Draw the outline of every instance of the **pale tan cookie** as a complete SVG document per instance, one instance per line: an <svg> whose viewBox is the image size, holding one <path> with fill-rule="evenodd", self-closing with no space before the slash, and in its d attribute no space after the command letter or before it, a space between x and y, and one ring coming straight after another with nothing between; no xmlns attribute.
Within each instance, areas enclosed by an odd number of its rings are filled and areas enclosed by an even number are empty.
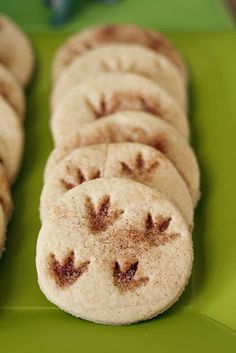
<svg viewBox="0 0 236 353"><path fill-rule="evenodd" d="M126 25L110 24L87 29L70 37L59 49L55 57L53 65L53 77L56 81L65 67L69 66L76 58L87 51L102 45L113 44L117 43L136 44L149 48L165 56L179 71L185 81L187 76L185 65L181 56L165 37L160 33L133 25Z"/></svg>
<svg viewBox="0 0 236 353"><path fill-rule="evenodd" d="M187 225L177 208L160 193L142 184L126 179L113 178L92 180L74 188L65 194L53 208L43 225L39 234L37 245L36 262L39 286L49 300L72 315L103 324L126 324L148 319L155 316L164 311L177 301L186 286L191 272L193 256L191 235Z"/></svg>
<svg viewBox="0 0 236 353"><path fill-rule="evenodd" d="M0 163L0 203L4 212L4 214L7 222L10 218L12 213L13 205L12 200L10 187L8 179L4 168L1 162Z"/></svg>
<svg viewBox="0 0 236 353"><path fill-rule="evenodd" d="M171 97L159 86L152 81L139 75L126 73L127 74L117 73L105 73L96 77L85 80L73 88L65 97L58 106L51 120L51 127L54 140L57 146L66 142L74 132L79 130L83 124L92 122L100 118L118 111L128 110L143 111L149 112L167 121L172 125L186 138L188 138L189 132L188 120L185 113Z"/></svg>
<svg viewBox="0 0 236 353"><path fill-rule="evenodd" d="M134 142L143 143L154 147L164 153L174 165L186 183L190 191L193 200L193 204L196 205L199 195L199 170L195 155L186 140L170 125L163 120L148 113L143 112L125 111L109 116L87 125L81 128L78 133L75 133L68 143L55 149L51 154L48 160L45 171L45 179L50 173L50 172L60 160L66 156L69 152L78 147L102 143L119 142Z"/></svg>
<svg viewBox="0 0 236 353"><path fill-rule="evenodd" d="M191 227L193 223L193 209L192 200L186 185L181 177L173 165L162 153L151 147L146 145L134 143L115 143L117 144L99 145L78 148L66 156L55 168L52 172L44 185L41 195L40 204L40 210L41 220L44 221L48 214L49 210L64 193L86 181L98 178L122 177L135 180L152 187L161 192L176 205L178 206L189 226Z"/></svg>
<svg viewBox="0 0 236 353"><path fill-rule="evenodd" d="M59 198L67 191L85 181L102 177L104 177L104 169L107 156L108 146L109 145L102 144L98 145L80 148L73 151L65 158L52 170L43 187L40 199L40 215L42 222L47 217L48 211L57 200Z"/></svg>
<svg viewBox="0 0 236 353"><path fill-rule="evenodd" d="M33 69L34 63L34 57L33 50L31 44L29 40L19 27L10 19L6 16L0 15L0 62L5 66L13 73L20 83L24 86L28 83L31 77Z"/></svg>
<svg viewBox="0 0 236 353"><path fill-rule="evenodd" d="M17 115L5 100L0 96L0 160L4 166L5 170L10 182L13 183L18 173L22 157L23 151L24 137L23 128Z"/></svg>
<svg viewBox="0 0 236 353"><path fill-rule="evenodd" d="M12 73L5 67L1 64L0 65L0 94L8 103L15 111L22 121L24 120L25 108L25 101L24 94L22 88Z"/></svg>
<svg viewBox="0 0 236 353"><path fill-rule="evenodd" d="M4 252L4 248L6 233L6 220L5 216L1 203L0 204L0 257L1 257L3 250Z"/></svg>
<svg viewBox="0 0 236 353"><path fill-rule="evenodd" d="M84 79L90 77L95 77L98 73L110 72L136 73L153 80L170 94L183 109L186 110L186 85L179 71L162 55L147 48L130 44L116 44L114 45L109 45L91 50L74 60L74 62L65 69L55 84L51 101L52 108L55 109L60 103L61 99L65 96L66 92L69 92L73 87Z"/></svg>

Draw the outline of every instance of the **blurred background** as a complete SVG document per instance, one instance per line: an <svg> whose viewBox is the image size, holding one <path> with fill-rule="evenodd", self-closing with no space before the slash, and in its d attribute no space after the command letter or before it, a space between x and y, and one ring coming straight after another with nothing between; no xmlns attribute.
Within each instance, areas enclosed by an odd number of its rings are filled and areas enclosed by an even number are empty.
<svg viewBox="0 0 236 353"><path fill-rule="evenodd" d="M21 25L24 29L35 30L49 29L51 27L56 27L70 30L83 26L83 22L86 17L86 26L90 22L94 24L110 21L123 22L135 22L141 25L158 28L164 31L217 31L230 30L235 28L236 0L129 0L26 0L0 0L0 11L10 16ZM131 18L134 13L135 21Z"/></svg>

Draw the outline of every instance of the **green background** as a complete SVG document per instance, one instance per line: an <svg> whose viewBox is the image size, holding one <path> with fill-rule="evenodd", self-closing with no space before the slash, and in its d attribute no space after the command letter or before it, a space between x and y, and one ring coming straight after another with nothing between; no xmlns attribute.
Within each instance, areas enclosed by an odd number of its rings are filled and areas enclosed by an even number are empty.
<svg viewBox="0 0 236 353"><path fill-rule="evenodd" d="M144 25L157 27L162 30L170 30L174 31L179 30L220 30L233 28L233 21L221 0L120 0L117 5L106 6L100 0L74 0L73 14L71 20L62 28L77 28L78 25L85 25L91 21L102 22L106 21L137 22ZM40 0L0 0L0 11L8 14L12 17L23 27L27 29L39 30L50 28L50 20L51 16L48 8L44 6Z"/></svg>
<svg viewBox="0 0 236 353"><path fill-rule="evenodd" d="M49 105L51 62L54 52L70 32L63 29L59 31L39 30L38 26L42 28L47 25L46 16L38 13L38 22L19 9L16 18L26 26L32 27L30 33L36 53L37 65L33 81L27 92L26 146L21 173L14 188L15 211L8 232L7 248L0 263L0 352L76 352L126 353L157 352L169 353L176 352L236 353L236 260L235 251L236 245L235 218L236 202L236 165L235 142L236 120L236 33L230 29L230 22L218 11L211 29L218 28L218 32L210 31L173 31L174 25L167 32L174 43L182 52L188 63L191 77L190 92L190 119L192 134L192 141L200 163L202 179L202 197L196 213L196 223L194 234L195 261L191 281L180 301L167 312L157 318L147 322L124 327L111 327L93 324L72 317L60 311L46 300L38 288L35 267L35 246L40 225L38 214L39 197L42 186L42 176L47 156L52 148L52 143L49 130ZM105 9L99 6L99 16L95 6L85 9L76 25L79 28L102 21L129 21L159 29L160 25L160 15L154 1L143 1L136 12L130 11L135 1L127 1L117 6L129 6L129 13L113 8ZM168 27L163 18L162 27ZM153 6L147 10L147 2ZM214 9L219 9L215 2Z"/></svg>

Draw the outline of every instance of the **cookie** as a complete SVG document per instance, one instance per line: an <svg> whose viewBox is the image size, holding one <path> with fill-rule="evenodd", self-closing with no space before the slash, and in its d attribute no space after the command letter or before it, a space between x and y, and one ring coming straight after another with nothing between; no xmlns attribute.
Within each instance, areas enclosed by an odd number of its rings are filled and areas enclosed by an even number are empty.
<svg viewBox="0 0 236 353"><path fill-rule="evenodd" d="M185 81L187 76L185 65L181 56L165 37L160 33L146 29L133 25L125 25L111 24L96 27L85 30L70 37L59 49L55 57L53 65L53 77L55 81L57 80L63 70L68 66L79 56L90 50L103 45L120 43L121 44L135 44L150 48L155 52L159 53L166 57L178 70Z"/></svg>
<svg viewBox="0 0 236 353"><path fill-rule="evenodd" d="M60 308L73 315L91 321L107 324L127 324L151 318L166 310L179 298L187 283L191 272L193 255L191 235L187 225L177 208L160 193L140 183L120 178L92 180L74 188L65 194L53 207L42 227L38 238L36 256L36 263L39 286L48 299Z"/></svg>
<svg viewBox="0 0 236 353"><path fill-rule="evenodd" d="M193 200L193 204L196 205L199 195L199 170L195 155L186 140L170 125L163 120L148 113L144 112L124 111L126 112L119 112L99 120L80 128L79 132L74 134L68 143L55 149L51 154L48 160L45 171L45 178L46 180L51 171L60 160L66 156L69 152L78 147L102 143L119 142L136 142L146 144L154 147L166 155L176 168L186 183L188 187Z"/></svg>
<svg viewBox="0 0 236 353"><path fill-rule="evenodd" d="M0 159L6 171L6 173L11 183L13 183L18 173L22 157L23 152L24 136L22 125L17 115L5 100L0 96Z"/></svg>
<svg viewBox="0 0 236 353"><path fill-rule="evenodd" d="M55 84L52 96L51 103L53 109L57 107L62 99L65 95L65 92L69 92L73 87L84 79L95 76L100 73L112 72L133 73L138 74L153 80L165 90L168 94L172 96L181 107L186 111L186 85L179 71L162 55L150 49L136 45L130 44L116 44L99 47L89 51L75 59L72 64L65 68Z"/></svg>
<svg viewBox="0 0 236 353"><path fill-rule="evenodd" d="M30 41L17 25L11 20L7 17L2 15L0 17L0 62L10 71L11 71L21 84L24 86L28 83L31 77L33 69L34 63L34 59L33 50Z"/></svg>
<svg viewBox="0 0 236 353"><path fill-rule="evenodd" d="M149 112L172 124L186 139L189 135L189 130L188 121L185 113L169 95L159 86L150 80L142 76L133 74L111 73L105 73L96 77L85 80L73 88L65 97L58 106L51 120L51 127L54 140L57 146L66 142L74 132L80 129L83 124L93 122L100 118L118 111L128 110L143 111Z"/></svg>
<svg viewBox="0 0 236 353"><path fill-rule="evenodd" d="M2 208L4 212L4 215L6 219L6 221L9 221L10 218L12 213L13 205L11 196L11 192L9 182L6 174L5 169L1 163L0 164L0 203Z"/></svg>
<svg viewBox="0 0 236 353"><path fill-rule="evenodd" d="M118 144L98 145L79 148L73 151L64 158L55 168L52 172L44 185L41 195L40 210L41 220L44 221L48 213L48 211L64 193L86 181L99 178L122 177L135 180L152 187L167 196L172 202L178 206L189 226L191 227L193 222L193 209L191 197L185 183L173 165L162 153L151 147L146 145L134 143L116 143Z"/></svg>
<svg viewBox="0 0 236 353"><path fill-rule="evenodd" d="M7 68L0 64L0 94L8 103L15 111L17 114L21 119L23 121L25 113L25 101L24 94L22 88L14 76Z"/></svg>
<svg viewBox="0 0 236 353"><path fill-rule="evenodd" d="M76 149L70 153L51 170L44 184L40 198L40 217L42 221L46 218L48 211L63 194L70 189L86 181L102 177L104 177L104 169L106 161L108 148L108 144L101 144L93 146L85 147Z"/></svg>
<svg viewBox="0 0 236 353"><path fill-rule="evenodd" d="M3 250L4 252L4 248L6 233L6 221L3 209L1 203L0 204L0 257L1 257Z"/></svg>

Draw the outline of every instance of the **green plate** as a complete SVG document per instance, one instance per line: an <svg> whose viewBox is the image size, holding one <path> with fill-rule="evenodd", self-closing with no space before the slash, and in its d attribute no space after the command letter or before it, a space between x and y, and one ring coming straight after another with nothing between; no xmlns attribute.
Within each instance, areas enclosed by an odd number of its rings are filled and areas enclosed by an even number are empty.
<svg viewBox="0 0 236 353"><path fill-rule="evenodd" d="M40 224L38 216L39 197L42 186L42 176L47 156L52 147L52 143L49 130L49 115L50 67L53 54L56 48L65 38L67 34L60 32L32 33L32 38L37 54L38 65L32 84L28 92L28 108L26 124L26 146L22 170L14 189L15 210L8 232L7 249L0 263L0 351L5 353L10 352L76 352L89 353L94 352L111 353L186 352L236 352L236 234L235 230L236 222L235 212L236 208L236 152L236 33L169 34L172 40L185 56L191 73L190 100L190 117L192 132L192 141L200 162L202 174L202 198L196 213L196 224L194 232L195 262L190 284L179 302L166 313L150 321L129 326L119 327L102 326L77 319L60 311L48 302L38 288L35 267L35 246Z"/></svg>

